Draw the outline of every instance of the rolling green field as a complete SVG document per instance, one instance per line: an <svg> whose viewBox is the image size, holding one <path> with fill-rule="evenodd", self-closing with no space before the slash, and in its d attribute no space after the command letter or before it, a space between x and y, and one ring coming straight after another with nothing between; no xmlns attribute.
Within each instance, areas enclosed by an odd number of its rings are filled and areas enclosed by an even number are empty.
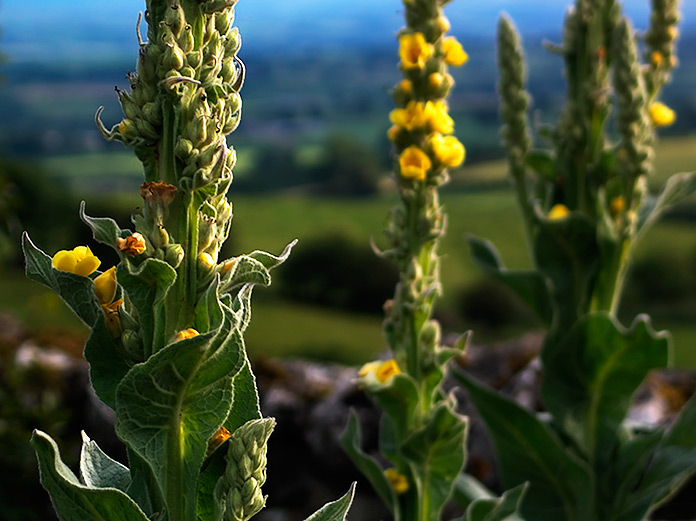
<svg viewBox="0 0 696 521"><path fill-rule="evenodd" d="M309 197L298 191L261 195L235 194L234 184L229 194L235 213L233 231L225 250L231 255L262 249L278 254L290 240L299 239L296 254L314 237L344 236L359 244L384 245L382 234L387 213L397 200L392 190L386 190L382 196L354 199ZM505 185L505 162L499 161L466 167L454 175L452 184L441 198L448 215L448 233L442 244L442 277L445 290L440 309L447 313L455 313L458 299L465 289L482 278L469 255L465 236L471 234L489 239L497 246L507 267L525 268L529 263L513 192ZM282 300L272 289L258 288L252 322L247 337L251 353L273 356L304 356L358 363L368 360L384 349L380 316L358 315ZM56 178L69 181L72 186L81 187L85 198L103 196L103 183L115 178L124 181L108 187L110 197L126 208L136 208L141 202L136 190L140 182L139 164L129 153L119 154L54 157L43 164ZM0 273L3 280L0 309L13 310L34 327L82 327L60 304L38 285L26 280L20 272ZM667 220L650 231L635 253L639 260L657 251L669 251L675 258L690 259L696 255L696 229L686 221ZM670 329L674 333L677 365L696 368L696 311L682 310L677 318L658 309L653 312L656 327ZM659 145L654 184L661 184L671 172L688 170L696 155L696 137L667 140ZM484 339L501 339L511 333L506 330L481 333ZM239 171L245 171L244 152L240 151Z"/></svg>

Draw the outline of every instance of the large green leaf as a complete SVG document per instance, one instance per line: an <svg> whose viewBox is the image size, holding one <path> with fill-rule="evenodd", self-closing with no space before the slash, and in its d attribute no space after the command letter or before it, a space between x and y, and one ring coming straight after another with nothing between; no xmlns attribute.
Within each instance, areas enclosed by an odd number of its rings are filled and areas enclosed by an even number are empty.
<svg viewBox="0 0 696 521"><path fill-rule="evenodd" d="M57 445L47 434L35 430L31 442L37 454L41 483L49 493L55 509L60 521L148 521L147 517L133 500L120 490L116 488L92 488L82 484L69 468L62 461Z"/></svg>
<svg viewBox="0 0 696 521"><path fill-rule="evenodd" d="M485 422L495 447L504 487L510 489L529 481L529 487L524 499L521 512L524 518L536 521L557 521L561 519L579 521L593 521L591 517L594 507L593 484L589 469L586 464L567 451L553 432L532 413L515 402L476 382L462 373L453 373L466 388L478 411Z"/></svg>
<svg viewBox="0 0 696 521"><path fill-rule="evenodd" d="M451 404L442 401L434 410L428 422L420 429L415 431L402 443L400 448L403 455L412 465L414 478L421 481L420 486L421 494L430 500L427 505L428 511L423 513L427 519L437 519L442 508L450 497L455 479L462 470L466 459L465 448L467 425L466 418L453 412ZM422 475L414 469L424 470Z"/></svg>
<svg viewBox="0 0 696 521"><path fill-rule="evenodd" d="M310 516L304 521L345 521L349 509L352 503L355 491L355 483L353 483L348 491L344 496L337 500L326 504L321 509Z"/></svg>
<svg viewBox="0 0 696 521"><path fill-rule="evenodd" d="M589 301L591 288L599 266L599 246L597 242L595 224L586 216L579 212L572 212L563 219L547 219L537 207L538 228L534 243L535 258L538 268L549 280L552 286L549 293L552 297L552 305L555 312L553 328L557 331L565 331L584 313Z"/></svg>
<svg viewBox="0 0 696 521"><path fill-rule="evenodd" d="M474 501L467 510L466 515L466 521L521 521L518 512L522 499L526 491L528 485L524 484L505 492L500 498L484 498Z"/></svg>
<svg viewBox="0 0 696 521"><path fill-rule="evenodd" d="M243 338L235 326L233 311L225 307L223 323L217 330L170 344L150 357L145 363L134 366L119 385L116 395L117 431L120 437L150 464L167 502L169 511L185 512L185 519L195 519L196 495L198 476L206 452L208 440L227 419L232 403L233 379L245 363Z"/></svg>
<svg viewBox="0 0 696 521"><path fill-rule="evenodd" d="M131 483L131 478L129 469L123 465L106 455L99 447L96 442L91 440L84 432L82 434L83 442L80 459L80 476L83 483L90 488L115 488L120 490L126 492Z"/></svg>
<svg viewBox="0 0 696 521"><path fill-rule="evenodd" d="M47 286L60 296L73 311L87 326L92 327L98 318L103 315L100 304L95 294L93 281L89 278L70 273L57 270L52 266L52 259L33 244L27 233L23 234L23 248L26 264L26 274L28 278L39 282Z"/></svg>
<svg viewBox="0 0 696 521"><path fill-rule="evenodd" d="M599 466L606 465L616 448L618 428L625 418L633 394L651 370L666 366L669 360L670 342L669 337L665 332L657 334L651 329L647 316L638 317L629 330L622 328L613 316L603 313L584 316L543 359L545 372L542 388L542 396L545 405L560 426L587 451L588 457Z"/></svg>
<svg viewBox="0 0 696 521"><path fill-rule="evenodd" d="M361 445L359 426L359 421L357 415L351 411L348 423L344 432L340 438L340 442L344 450L350 457L354 464L369 481L375 491L392 513L395 519L400 519L399 508L399 503L396 497L395 491L385 476L382 468L377 461L362 450Z"/></svg>
<svg viewBox="0 0 696 521"><path fill-rule="evenodd" d="M119 264L117 271L117 279L123 288L131 302L136 309L140 318L143 342L146 348L154 352L163 346L166 341L164 327L164 298L177 277L176 271L166 262L153 258L149 258L138 266L133 266L127 262Z"/></svg>
<svg viewBox="0 0 696 521"><path fill-rule="evenodd" d="M417 406L419 402L419 395L416 382L411 376L405 373L400 373L393 376L385 383L379 382L374 375L368 375L364 383L369 393L376 398L382 410L389 416L393 423L396 439L403 439L409 430Z"/></svg>
<svg viewBox="0 0 696 521"><path fill-rule="evenodd" d="M552 311L547 282L541 273L535 271L509 270L505 268L501 259L493 244L489 241L469 235L468 240L473 259L486 274L499 280L508 286L522 298L545 324L550 324L552 317Z"/></svg>
<svg viewBox="0 0 696 521"><path fill-rule="evenodd" d="M84 350L84 356L90 365L90 380L97 396L111 409L115 409L116 403L116 389L130 368L124 357L120 347L119 340L113 338L107 327L103 313L94 324Z"/></svg>
<svg viewBox="0 0 696 521"><path fill-rule="evenodd" d="M647 512L676 492L683 482L696 472L696 397L692 397L684 407L671 429L666 433L652 456L649 467L642 478L640 484L626 503L626 512L620 517L616 518L621 521L637 521L643 519Z"/></svg>

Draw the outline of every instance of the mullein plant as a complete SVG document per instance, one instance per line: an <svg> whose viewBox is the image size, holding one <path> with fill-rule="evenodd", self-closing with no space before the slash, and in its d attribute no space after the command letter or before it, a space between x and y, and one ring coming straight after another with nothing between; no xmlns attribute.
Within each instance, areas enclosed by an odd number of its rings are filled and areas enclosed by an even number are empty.
<svg viewBox="0 0 696 521"><path fill-rule="evenodd" d="M100 261L86 245L58 252L51 259L24 236L27 275L55 290L91 330L84 354L90 365L90 380L98 397L115 412L117 434L127 447L128 468L109 457L85 433L78 477L61 460L57 445L48 434L36 431L31 440L37 454L41 479L61 521L244 521L261 511L266 501L261 489L266 477L266 446L275 421L261 416L255 380L246 353L243 335L251 317L250 300L253 285L270 283L270 271L289 255L291 244L279 257L259 251L220 261L217 255L231 228L232 208L226 197L236 156L224 137L239 125L244 67L237 55L241 42L238 30L232 26L236 0L147 0L147 41L140 40L137 72L129 75L130 91L117 91L125 118L109 130L96 120L104 137L132 147L143 165L145 181L140 190L144 205L132 218L135 230L122 229L113 219L88 217L83 204L80 215L98 241L112 247L119 256L118 265L100 272ZM314 514L310 520L344 519L352 498L352 491Z"/></svg>
<svg viewBox="0 0 696 521"><path fill-rule="evenodd" d="M498 32L502 133L533 264L531 271L506 270L492 244L474 237L470 241L474 258L486 272L508 284L531 306L547 330L540 357L543 368L541 396L546 413L537 415L466 376L459 375L487 426L496 449L504 487L530 482L520 510L528 520L641 521L696 471L696 402L690 400L670 426L641 424L626 418L633 395L651 370L668 366L672 344L668 332L655 333L647 316L639 315L627 329L616 316L633 245L666 209L695 191L696 174L672 175L658 196L648 193L656 128L673 122L674 113L658 99L676 64L675 47L679 9L676 0L653 0L650 25L639 48L636 34L615 0L578 0L566 13L562 45L551 48L563 56L567 86L566 103L556 127L542 129L549 148L535 150L528 120L529 95L525 90L525 63L519 37L510 19L501 17Z"/></svg>
<svg viewBox="0 0 696 521"><path fill-rule="evenodd" d="M469 58L455 37L446 35L451 25L441 10L450 0L404 0L406 26L398 32L400 67L403 78L391 91L396 107L389 116L393 125L388 131L395 161L395 175L400 201L390 214L386 232L389 248L378 254L396 263L400 276L394 297L385 304L384 332L393 358L367 363L359 372L358 384L377 402L382 411L378 458L368 454L361 448L359 421L353 413L341 440L344 448L384 502L396 521L434 521L439 519L444 506L453 494L455 483L465 464L466 418L457 413L455 399L443 391L441 384L448 362L464 350L466 335L455 348L442 346L439 322L431 318L434 304L441 292L438 245L446 227L446 218L438 199L438 190L448 179L448 169L460 166L465 159L465 148L453 134L454 124L449 114L447 99L454 83L447 67L463 65ZM502 510L494 499L485 499L479 502L471 519L503 519L500 513L513 502L508 498Z"/></svg>

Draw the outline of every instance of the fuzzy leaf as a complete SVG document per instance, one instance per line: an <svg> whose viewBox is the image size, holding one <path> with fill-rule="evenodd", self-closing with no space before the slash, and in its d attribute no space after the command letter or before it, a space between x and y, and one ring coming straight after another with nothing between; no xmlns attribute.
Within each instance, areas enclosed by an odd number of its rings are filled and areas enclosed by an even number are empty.
<svg viewBox="0 0 696 521"><path fill-rule="evenodd" d="M232 408L224 425L231 433L249 421L262 418L255 376L252 371L250 363L245 353L245 358L243 367L234 378L233 383L233 397Z"/></svg>
<svg viewBox="0 0 696 521"><path fill-rule="evenodd" d="M114 220L110 218L96 218L86 215L85 210L85 202L82 200L79 213L80 217L91 229L95 240L101 243L108 245L117 250L117 238L127 237L133 233L129 230L122 230Z"/></svg>
<svg viewBox="0 0 696 521"><path fill-rule="evenodd" d="M661 193L656 197L645 197L642 205L639 210L639 216L637 226L637 233L641 235L655 223L668 209L677 204L696 192L696 172L675 174L671 176L666 183Z"/></svg>
<svg viewBox="0 0 696 521"><path fill-rule="evenodd" d="M132 267L126 262L120 264L117 269L117 278L137 311L140 319L143 343L154 352L163 346L166 340L164 330L154 330L157 325L164 327L164 320L154 318L163 315L164 298L177 277L176 271L166 262L153 258L149 258L137 267Z"/></svg>
<svg viewBox="0 0 696 521"><path fill-rule="evenodd" d="M524 518L536 521L557 521L561 519L575 519L579 521L590 521L594 503L592 480L587 465L567 451L553 432L533 414L515 402L476 382L462 373L453 373L466 388L479 413L485 423L495 446L504 488L516 487L528 481L530 485L523 501L521 511Z"/></svg>
<svg viewBox="0 0 696 521"><path fill-rule="evenodd" d="M545 324L550 324L552 316L552 309L547 282L541 273L534 271L509 270L505 268L496 249L491 242L469 235L468 240L472 256L477 265L488 275L493 277L509 286L519 297L523 299Z"/></svg>
<svg viewBox="0 0 696 521"><path fill-rule="evenodd" d="M248 256L258 261L266 268L270 270L278 266L287 260L293 248L299 240L295 239L286 246L282 253L278 256L276 256L266 252L257 250L249 254Z"/></svg>
<svg viewBox="0 0 696 521"><path fill-rule="evenodd" d="M563 219L551 220L542 215L537 207L538 232L534 242L535 258L540 271L548 278L552 286L549 291L549 295L553 295L553 305L556 312L556 329L563 331L569 329L577 320L578 316L586 306L589 296L590 285L596 275L599 256L595 225L590 219L578 212L572 212Z"/></svg>
<svg viewBox="0 0 696 521"><path fill-rule="evenodd" d="M473 502L467 510L466 517L466 521L514 521L521 520L518 514L522 499L527 489L527 483L505 492L500 498L495 498L479 499Z"/></svg>
<svg viewBox="0 0 696 521"><path fill-rule="evenodd" d="M396 519L400 518L399 511L399 505L393 488L385 476L382 468L377 461L362 450L361 444L358 418L354 411L351 411L348 423L344 432L340 438L341 445L345 451L350 457L354 464L369 481L375 491L392 513Z"/></svg>
<svg viewBox="0 0 696 521"><path fill-rule="evenodd" d="M126 492L131 482L130 472L128 468L106 455L95 442L82 431L83 443L80 458L80 474L82 482L89 488L105 488L110 487Z"/></svg>
<svg viewBox="0 0 696 521"><path fill-rule="evenodd" d="M620 517L616 518L621 521L637 521L644 519L645 513L674 494L682 483L696 472L696 397L692 397L684 407L676 421L669 431L665 434L653 455L648 470L644 475L637 490L626 503L627 511Z"/></svg>
<svg viewBox="0 0 696 521"><path fill-rule="evenodd" d="M337 500L326 504L319 510L306 519L305 521L345 521L349 509L352 503L355 491L355 483L353 483L348 491L344 496Z"/></svg>
<svg viewBox="0 0 696 521"><path fill-rule="evenodd" d="M74 274L57 270L52 265L52 259L33 244L27 233L23 234L23 248L26 265L26 274L28 278L40 282L54 291L88 327L92 327L99 316L103 315L100 305L95 293L92 279Z"/></svg>
<svg viewBox="0 0 696 521"><path fill-rule="evenodd" d="M136 503L123 492L115 488L91 488L82 484L62 460L56 443L45 433L38 431L34 431L31 442L37 454L41 483L49 493L58 517L62 521L148 521L148 519Z"/></svg>
<svg viewBox="0 0 696 521"><path fill-rule="evenodd" d="M195 511L198 476L206 452L208 440L228 417L232 400L233 379L245 362L243 338L235 327L231 309L224 308L224 321L217 330L170 344L153 355L146 362L132 367L116 391L117 432L122 439L151 465L162 490L179 490L176 501L180 501L191 520ZM175 510L170 503L169 510Z"/></svg>
<svg viewBox="0 0 696 521"><path fill-rule="evenodd" d="M442 508L451 495L455 478L459 475L463 468L465 460L465 446L467 427L467 419L453 412L449 404L441 403L434 411L427 424L409 436L400 447L403 455L417 468L428 469L428 482L422 482L421 486L430 499L426 519L437 519ZM419 479L418 475L413 478Z"/></svg>
<svg viewBox="0 0 696 521"><path fill-rule="evenodd" d="M119 351L118 341L113 338L108 329L103 313L96 322L93 327L84 349L84 356L90 366L90 380L97 396L111 409L115 409L116 395L116 389L130 368Z"/></svg>
<svg viewBox="0 0 696 521"><path fill-rule="evenodd" d="M406 436L419 400L418 390L414 379L406 373L400 373L391 377L386 384L381 383L375 378L365 380L366 389L379 403L381 408L392 420L395 431L395 435L398 439L402 439Z"/></svg>
<svg viewBox="0 0 696 521"><path fill-rule="evenodd" d="M533 149L526 154L526 164L541 177L546 180L554 183L556 178L556 160L554 156L550 151L542 149Z"/></svg>
<svg viewBox="0 0 696 521"><path fill-rule="evenodd" d="M588 451L589 458L601 465L609 460L617 445L617 432L626 415L632 396L650 370L666 366L669 360L670 342L667 333L654 333L646 316L638 317L630 329L626 330L617 323L616 319L606 314L585 315L564 337L562 341L544 359L545 376L542 386L542 396L545 405L563 430Z"/></svg>
<svg viewBox="0 0 696 521"><path fill-rule="evenodd" d="M475 501L480 500L490 500L495 499L494 493L482 484L479 480L468 474L461 473L454 479L453 498L458 504L466 509Z"/></svg>

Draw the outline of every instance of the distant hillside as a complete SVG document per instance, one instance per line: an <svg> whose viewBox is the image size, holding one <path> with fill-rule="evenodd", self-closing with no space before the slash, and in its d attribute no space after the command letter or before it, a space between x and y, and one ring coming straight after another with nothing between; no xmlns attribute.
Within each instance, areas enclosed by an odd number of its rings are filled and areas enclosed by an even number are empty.
<svg viewBox="0 0 696 521"><path fill-rule="evenodd" d="M237 22L244 35L245 47L252 53L278 53L281 48L284 55L311 50L338 48L346 50L393 46L393 35L402 24L401 0L241 0L237 7ZM93 0L41 0L39 10L35 3L22 0L3 0L0 4L0 20L2 24L1 49L18 61L100 60L118 55L132 56L136 47L134 27L138 11L144 10L144 0L97 1ZM558 33L568 1L556 0L489 0L482 2L455 0L446 9L455 34L463 41L493 36L500 11L508 11L523 33L553 37ZM648 0L624 0L626 11L638 27L645 27L648 17ZM696 31L696 1L682 2L685 32Z"/></svg>

